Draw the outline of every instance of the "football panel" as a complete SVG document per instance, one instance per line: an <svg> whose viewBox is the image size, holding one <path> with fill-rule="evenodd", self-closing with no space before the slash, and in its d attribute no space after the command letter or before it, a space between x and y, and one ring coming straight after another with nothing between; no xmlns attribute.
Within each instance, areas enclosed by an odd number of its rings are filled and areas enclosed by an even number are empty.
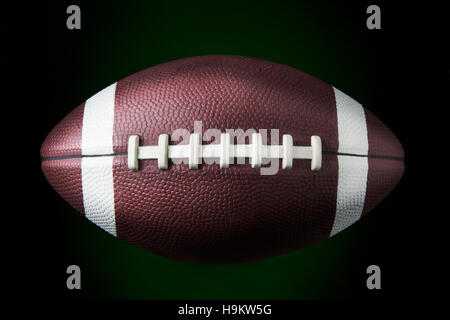
<svg viewBox="0 0 450 320"><path fill-rule="evenodd" d="M50 157L61 157L79 155L81 154L81 147L82 125L84 109L84 103L83 103L72 111L62 120L58 123L48 135L41 146L41 157L45 158Z"/></svg>
<svg viewBox="0 0 450 320"><path fill-rule="evenodd" d="M405 169L404 162L400 160L377 158L369 158L369 170L367 178L367 194L364 208L363 215L367 214L371 210L391 192L398 183L403 175Z"/></svg>
<svg viewBox="0 0 450 320"><path fill-rule="evenodd" d="M171 134L178 129L190 133L201 130L215 129L221 132L240 129L243 133L250 129L258 130L262 129L267 130L268 143L280 144L283 133L293 135L294 145L310 145L311 135L317 135L322 138L324 150L337 151L337 130L335 100L332 88L323 82L298 70L271 62L258 59L233 56L205 56L178 60L153 67L118 81L116 91L114 129L114 149L116 153L126 152L129 135L139 135L141 145L156 145L160 134ZM278 135L272 138L273 129L278 129ZM194 128L194 121L201 121L198 125Z"/></svg>
<svg viewBox="0 0 450 320"><path fill-rule="evenodd" d="M399 141L392 131L380 120L376 117L373 113L366 109L365 113L367 121L368 132L369 146L369 156L378 156L391 157L404 158L404 151Z"/></svg>
<svg viewBox="0 0 450 320"><path fill-rule="evenodd" d="M265 176L248 164L222 169L216 164L202 165L199 170L189 170L186 164L172 165L168 171L159 170L153 160L141 161L139 173L128 169L126 156L116 156L114 162L115 213L118 238L153 252L182 261L218 263L233 263L254 260L276 255L303 247L329 237L336 209L337 160L335 156L325 156L323 170L311 172L309 161L295 160L292 170L280 170L277 175Z"/></svg>
<svg viewBox="0 0 450 320"><path fill-rule="evenodd" d="M76 158L63 159L49 160L45 160L41 162L41 167L44 174L50 184L58 194L80 213L84 214L84 210L82 190L81 171L81 158Z"/></svg>

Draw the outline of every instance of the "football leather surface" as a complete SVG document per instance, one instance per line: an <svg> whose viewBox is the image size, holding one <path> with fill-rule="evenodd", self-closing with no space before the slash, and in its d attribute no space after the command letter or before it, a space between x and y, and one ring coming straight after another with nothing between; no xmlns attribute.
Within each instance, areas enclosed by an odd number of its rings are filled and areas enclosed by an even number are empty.
<svg viewBox="0 0 450 320"><path fill-rule="evenodd" d="M357 102L334 87L294 68L259 59L237 56L202 56L171 61L139 72L110 85L73 110L50 132L41 147L42 169L49 183L67 202L87 218L114 236L154 253L181 261L201 263L240 263L278 255L304 247L334 235L357 221L387 196L399 181L404 171L404 152L397 138L379 119ZM321 165L319 170L311 170L311 160L294 158L290 168L283 168L283 155L256 168L250 162L256 153L250 153L239 162L233 158L228 167L222 167L216 159L200 158L197 169L190 168L189 159L175 159L175 145L190 144L189 137L182 139L172 134L181 130L186 133L200 132L201 146L222 143L204 133L210 128L222 134L232 130L242 134L241 139L234 135L230 144L253 145L251 132L263 132L263 148L247 150L266 150L266 145L285 152L282 140L283 135L291 135L294 146L311 146L311 136L319 136L321 141ZM139 147L158 146L160 135L170 135L166 154L168 168L159 168L157 159L138 159L138 168L129 169L129 140L131 136L139 136ZM275 172L264 174L268 166L279 167ZM189 149L178 148L188 158Z"/></svg>

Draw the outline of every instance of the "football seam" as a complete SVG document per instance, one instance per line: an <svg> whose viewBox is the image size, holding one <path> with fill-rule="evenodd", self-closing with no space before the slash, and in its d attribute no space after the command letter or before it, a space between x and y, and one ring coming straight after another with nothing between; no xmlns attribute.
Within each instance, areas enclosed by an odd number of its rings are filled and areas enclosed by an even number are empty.
<svg viewBox="0 0 450 320"><path fill-rule="evenodd" d="M47 161L60 160L75 159L80 158L103 157L118 156L127 155L127 152L120 152L118 153L107 154L91 155L76 155L62 156L46 157L42 157L41 160L42 162ZM343 153L331 151L324 151L321 153L328 155L346 156L359 157L375 158L391 160L400 161L404 161L404 157L395 156L377 155L365 155L359 154Z"/></svg>

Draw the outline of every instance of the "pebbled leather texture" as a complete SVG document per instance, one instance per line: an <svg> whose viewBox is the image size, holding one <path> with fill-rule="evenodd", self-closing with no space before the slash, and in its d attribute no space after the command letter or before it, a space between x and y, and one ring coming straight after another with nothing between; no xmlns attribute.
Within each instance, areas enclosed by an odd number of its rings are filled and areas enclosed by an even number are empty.
<svg viewBox="0 0 450 320"><path fill-rule="evenodd" d="M117 82L115 96L113 147L114 151L113 172L115 221L117 237L152 252L182 261L216 263L237 263L265 258L298 249L330 236L335 215L338 179L338 165L337 154L339 146L335 95L331 86L296 69L259 59L236 56L205 56L177 60L144 70ZM189 170L186 164L170 164L169 170L158 170L156 160L140 160L140 170L135 172L128 170L126 152L129 135L140 135L141 145L156 145L160 134L170 134L179 127L194 132L194 121L202 121L203 129L216 128L223 132L227 129L279 129L279 141L272 141L269 133L267 143L280 144L282 134L293 135L294 145L309 146L311 135L321 136L324 151L322 170L311 172L309 160L294 160L292 170L281 170L275 175L261 175L259 169L252 169L247 158L245 164L233 165L226 169L220 169L218 165L202 164L198 170ZM81 133L84 103L57 125L43 143L41 150L43 172L56 191L80 212L84 213L81 177ZM401 178L404 169L403 160L369 158L367 189L363 214L382 200L393 188ZM367 123L369 156L403 157L403 149L391 131L373 115L364 110Z"/></svg>

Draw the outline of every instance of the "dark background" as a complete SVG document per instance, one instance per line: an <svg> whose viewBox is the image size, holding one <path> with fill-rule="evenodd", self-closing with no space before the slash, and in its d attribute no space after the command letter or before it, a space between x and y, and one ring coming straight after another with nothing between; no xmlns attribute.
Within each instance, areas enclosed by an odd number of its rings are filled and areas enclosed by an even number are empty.
<svg viewBox="0 0 450 320"><path fill-rule="evenodd" d="M15 296L51 299L71 298L136 299L320 299L438 298L445 285L448 263L444 259L448 252L445 243L447 209L441 205L446 199L445 174L446 127L441 122L450 104L445 95L449 92L448 35L443 8L436 5L392 4L381 2L338 3L329 1L187 2L125 1L61 2L41 5L38 9L14 8L7 14L12 18L6 30L14 52L6 62L14 71L8 80L12 87L3 93L16 102L6 111L21 124L6 123L9 141L13 136L21 170L9 164L6 177L14 192L8 200L14 205L4 213L14 218L14 225L4 223L13 257L6 263L12 270L7 277L13 283ZM40 170L39 148L46 135L69 111L106 86L142 69L174 59L205 54L234 54L262 58L295 67L331 84L360 102L382 120L397 135L405 150L406 173L396 189L366 217L333 238L301 250L258 262L228 266L184 264L147 252L116 239L89 222L72 208L49 186ZM82 271L82 291L66 290L66 266L78 264ZM372 264L380 265L382 273L382 290L367 291L365 269ZM82 14L82 30L66 29L66 7L71 4L80 5ZM366 29L366 7L374 3L381 7L382 30ZM12 58L19 58L23 63L13 65Z"/></svg>

